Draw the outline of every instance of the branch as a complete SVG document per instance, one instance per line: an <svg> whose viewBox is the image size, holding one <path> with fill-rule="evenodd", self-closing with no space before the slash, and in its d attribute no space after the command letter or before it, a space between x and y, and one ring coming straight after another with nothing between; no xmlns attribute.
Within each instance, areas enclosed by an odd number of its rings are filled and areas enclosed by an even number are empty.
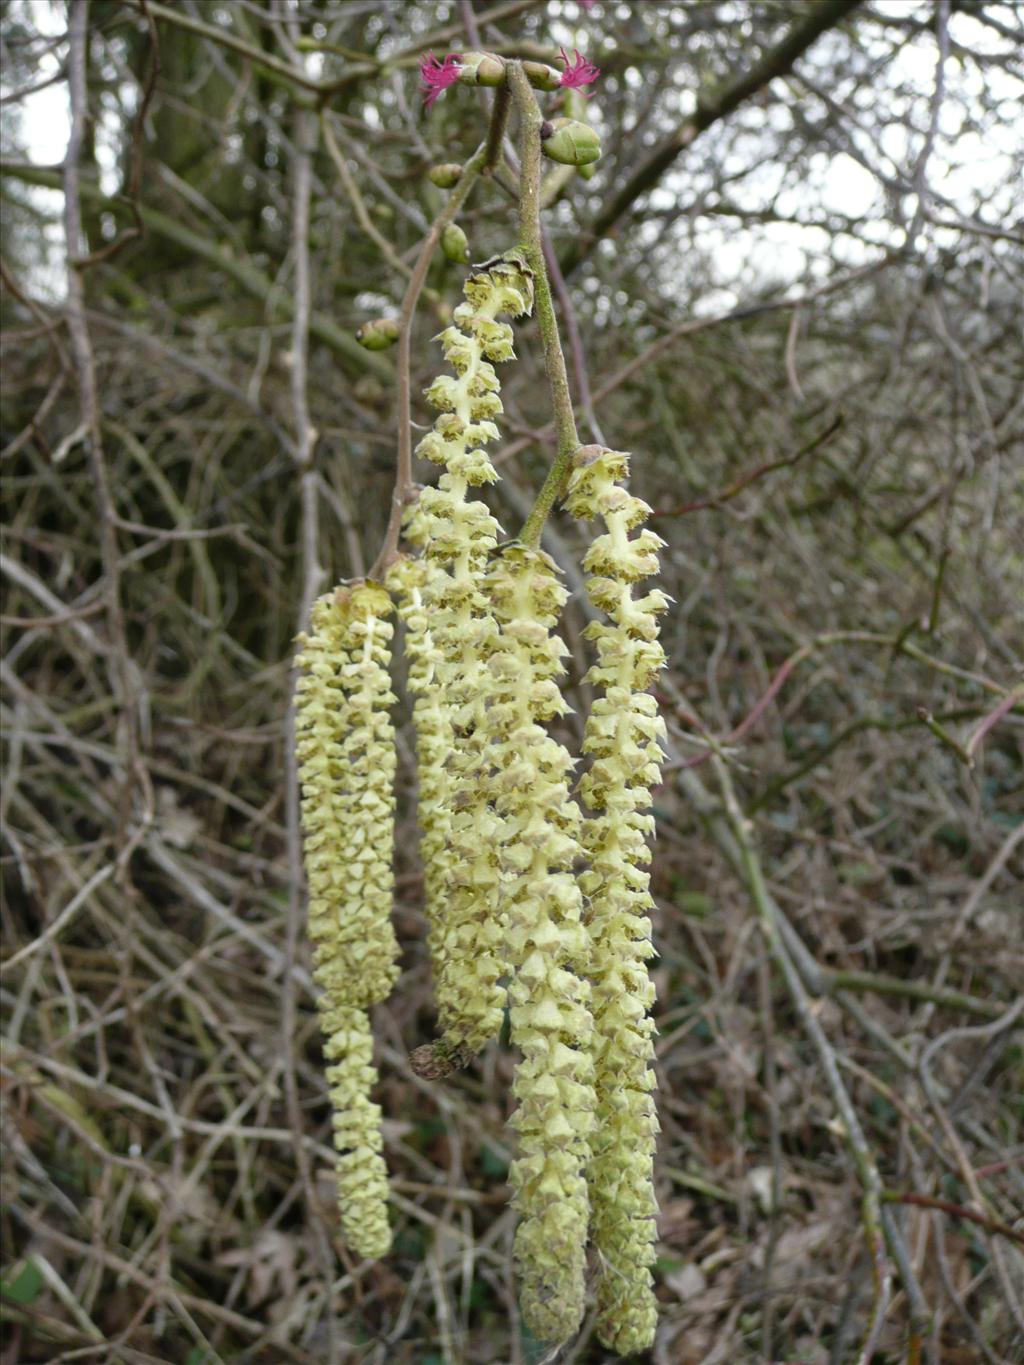
<svg viewBox="0 0 1024 1365"><path fill-rule="evenodd" d="M512 62L507 67L507 80L520 117L521 154L520 215L520 244L534 276L535 301L553 410L556 439L556 456L519 537L526 545L537 547L547 517L563 491L571 457L580 444L544 255L540 218L541 131L543 118L534 93L520 63Z"/></svg>
<svg viewBox="0 0 1024 1365"><path fill-rule="evenodd" d="M819 0L794 26L785 39L738 79L717 93L700 101L693 116L656 146L595 220L590 229L571 246L562 263L563 274L568 275L592 252L597 242L612 231L637 199L653 187L681 153L693 143L700 134L730 114L744 101L790 70L798 59L820 35L837 25L856 8L861 0Z"/></svg>
<svg viewBox="0 0 1024 1365"><path fill-rule="evenodd" d="M885 1202L909 1205L940 1211L955 1217L970 1221L993 1233L1015 1242L1024 1247L1024 1233L1019 1232L997 1219L990 1218L963 1205L939 1198L912 1192L902 1193L885 1189L882 1196Z"/></svg>
<svg viewBox="0 0 1024 1365"><path fill-rule="evenodd" d="M413 318L432 258L445 227L454 221L480 175L493 169L508 111L508 105L498 90L491 112L491 122L487 137L464 168L442 211L425 237L408 283L399 314L398 368L398 418L396 475L388 524L383 545L369 573L370 578L379 579L396 556L404 508L413 491L412 464L411 391L411 338Z"/></svg>
<svg viewBox="0 0 1024 1365"><path fill-rule="evenodd" d="M651 518L685 515L697 511L717 507L734 498L748 486L770 473L795 465L807 455L828 441L843 425L844 418L840 412L825 429L792 455L764 463L740 476L718 492L708 497L667 509L655 509ZM797 309L792 316L797 316Z"/></svg>
<svg viewBox="0 0 1024 1365"><path fill-rule="evenodd" d="M82 225L80 197L80 157L86 133L87 111L87 31L90 18L88 0L82 0L69 11L68 80L71 116L69 137L60 184L64 194L63 212L67 271L66 317L78 387L82 424L99 519L99 544L109 645L108 663L112 692L118 707L118 749L122 767L118 817L120 850L117 862L121 872L154 815L151 785L139 753L139 707L142 688L140 674L130 655L121 600L120 555L117 533L118 518L110 488L103 448L94 356L85 313L85 298L80 259L85 238ZM132 777L144 795L140 824L130 832Z"/></svg>

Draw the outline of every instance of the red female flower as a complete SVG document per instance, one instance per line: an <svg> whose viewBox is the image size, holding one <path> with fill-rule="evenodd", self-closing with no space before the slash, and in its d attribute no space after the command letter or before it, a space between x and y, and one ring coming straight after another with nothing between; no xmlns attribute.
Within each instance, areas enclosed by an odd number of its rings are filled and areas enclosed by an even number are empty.
<svg viewBox="0 0 1024 1365"><path fill-rule="evenodd" d="M459 79L461 54L449 53L441 61L430 51L420 61L421 91L425 97L425 107L429 109L443 91Z"/></svg>
<svg viewBox="0 0 1024 1365"><path fill-rule="evenodd" d="M561 50L561 57L565 65L565 69L562 73L559 82L562 87L580 89L596 80L601 74L599 68L582 56L578 49L574 50L575 54L575 61L571 62L564 48Z"/></svg>

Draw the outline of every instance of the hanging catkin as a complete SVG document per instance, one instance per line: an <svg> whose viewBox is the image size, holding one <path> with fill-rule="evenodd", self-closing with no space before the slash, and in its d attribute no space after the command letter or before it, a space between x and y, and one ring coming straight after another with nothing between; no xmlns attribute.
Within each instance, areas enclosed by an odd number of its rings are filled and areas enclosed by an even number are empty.
<svg viewBox="0 0 1024 1365"><path fill-rule="evenodd" d="M592 814L582 834L591 865L580 881L589 899L590 975L593 994L595 1082L598 1112L588 1176L592 1203L592 1234L602 1269L597 1283L599 1340L609 1348L627 1355L652 1345L657 1314L651 1274L656 1211L652 1167L658 1124L652 1094L653 1023L648 1013L655 995L645 962L652 955L648 864L655 821L650 813L652 786L659 784L663 724L648 688L665 659L658 637L658 617L669 601L658 589L635 598L633 585L657 572L660 538L646 528L629 537L647 518L650 508L620 485L629 473L627 455L592 445L576 452L565 505L579 519L602 518L607 532L593 540L584 560L589 598L608 618L590 624L584 634L597 645L598 660L585 679L603 689L586 721L583 749L594 760L579 784L582 798Z"/></svg>
<svg viewBox="0 0 1024 1365"><path fill-rule="evenodd" d="M295 714L305 860L309 892L309 933L314 945L314 976L322 992L319 1000L333 1118L340 1214L344 1237L355 1252L370 1259L385 1255L390 1245L380 1109L369 1096L376 1081L368 1012L372 1004L385 998L397 978L397 946L390 921L393 881L395 739L388 708L394 702L388 670L392 632L390 597L378 583L358 582L321 597L313 606L310 633L300 638Z"/></svg>
<svg viewBox="0 0 1024 1365"><path fill-rule="evenodd" d="M483 577L500 529L484 502L467 496L470 489L495 481L499 476L481 446L499 436L493 419L502 412L498 379L492 363L513 359L512 328L497 315L520 316L532 306L532 278L520 258L512 253L482 266L465 282L465 302L454 309L453 324L440 335L446 356L457 376L441 375L427 390L428 401L440 411L432 431L419 443L418 454L445 467L437 487L422 490L417 508L415 533L429 570L422 597L437 655L434 668L448 750L443 786L447 803L447 866L443 869L443 913L438 923L436 995L443 1037L432 1053L459 1065L499 1032L506 997L501 978L502 923L495 852L499 821L487 800L484 782L483 671L498 631L483 588Z"/></svg>
<svg viewBox="0 0 1024 1365"><path fill-rule="evenodd" d="M488 663L488 728L492 773L490 785L502 826L499 855L506 919L505 952L512 1043L523 1052L512 1082L517 1108L510 1121L518 1133L518 1154L509 1175L520 1220L514 1241L524 1319L535 1336L544 1341L564 1341L578 1329L583 1314L588 1201L585 1176L594 1108L589 989L580 972L589 958L580 887L573 869L580 856L580 812L568 793L573 757L545 730L546 723L568 711L560 686L566 647L553 630L567 595L556 576L556 564L546 553L513 543L503 549L488 573L488 589L501 632Z"/></svg>

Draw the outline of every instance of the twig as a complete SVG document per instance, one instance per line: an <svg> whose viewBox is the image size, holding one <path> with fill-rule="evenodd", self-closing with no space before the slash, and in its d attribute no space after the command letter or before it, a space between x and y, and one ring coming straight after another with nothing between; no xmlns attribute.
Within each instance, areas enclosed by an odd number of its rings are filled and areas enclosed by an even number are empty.
<svg viewBox="0 0 1024 1365"><path fill-rule="evenodd" d="M391 268L400 274L411 275L413 269L400 258L391 243L379 230L370 218L366 205L333 133L326 110L320 112L320 122L325 145L351 203L357 219L364 232L369 236Z"/></svg>
<svg viewBox="0 0 1024 1365"><path fill-rule="evenodd" d="M121 600L120 555L116 527L117 516L109 486L102 442L94 359L85 313L84 285L77 262L84 237L81 218L79 162L86 132L87 110L86 55L89 0L82 0L70 10L68 67L71 125L63 169L64 221L67 263L67 320L78 385L89 463L99 516L99 536L110 647L108 662L112 689L118 703L119 747L123 766L121 778L118 867L122 869L152 820L154 807L150 781L140 758L138 724L139 676L130 659ZM140 824L131 832L130 809L133 776L143 794Z"/></svg>
<svg viewBox="0 0 1024 1365"><path fill-rule="evenodd" d="M891 1273L886 1258L881 1216L882 1184L874 1157L838 1068L835 1052L825 1034L799 974L780 933L768 894L759 860L750 837L749 824L741 811L727 766L717 752L711 758L722 795L726 820L738 845L746 885L770 947L807 1036L814 1047L828 1087L840 1116L842 1133L859 1176L862 1192L862 1218L874 1285L874 1311L868 1339L859 1359L867 1365L873 1352L873 1342L882 1325L891 1295Z"/></svg>
<svg viewBox="0 0 1024 1365"><path fill-rule="evenodd" d="M694 114L660 142L602 210L589 230L573 243L562 262L563 271L567 276L591 253L599 240L610 233L637 199L657 184L664 172L697 137L779 76L785 74L819 36L845 19L859 4L861 0L821 0L818 4L801 11L789 34L750 68L721 90L701 98Z"/></svg>
<svg viewBox="0 0 1024 1365"><path fill-rule="evenodd" d="M1019 686L1011 692L990 712L981 720L970 736L964 748L966 757L973 761L974 752L984 738L1014 706L1024 703L1024 686Z"/></svg>
<svg viewBox="0 0 1024 1365"><path fill-rule="evenodd" d="M791 314L785 349L785 364L787 376L792 392L799 403L803 404L806 400L800 384L796 366L796 352L801 319L801 310L797 307Z"/></svg>
<svg viewBox="0 0 1024 1365"><path fill-rule="evenodd" d="M607 444L596 416L583 343L573 303L548 232L542 228L542 240L544 255L552 285L559 301L565 323L576 384L580 396L579 405L589 427L593 440L603 445Z"/></svg>
<svg viewBox="0 0 1024 1365"><path fill-rule="evenodd" d="M876 1310L887 1290L879 1228L898 1266L903 1287L910 1301L913 1329L922 1336L930 1316L900 1229L881 1205L882 1182L850 1098L839 1073L836 1055L823 1031L801 978L814 982L820 978L821 969L788 924L766 886L760 862L750 838L749 823L741 812L727 767L716 754L715 770L723 797L721 804L714 800L694 772L680 772L678 786L697 811L732 868L748 890L771 949L806 1033L816 1050L829 1089L841 1117L844 1136L854 1158L864 1194L864 1220L872 1266L876 1275Z"/></svg>
<svg viewBox="0 0 1024 1365"><path fill-rule="evenodd" d="M1024 1235L1000 1220L989 1217L961 1204L920 1193L885 1190L882 1195L883 1200L889 1203L896 1203L937 1210L974 1223L984 1228L988 1231L1024 1246Z"/></svg>
<svg viewBox="0 0 1024 1365"><path fill-rule="evenodd" d="M413 491L412 463L411 388L411 338L413 318L432 258L445 227L455 219L480 175L493 165L491 158L494 153L492 132L496 125L503 127L508 104L496 98L492 107L491 123L488 136L464 167L458 182L450 194L444 208L431 227L422 244L408 283L399 314L397 450L396 473L388 524L381 549L369 572L369 578L380 579L397 554L403 511ZM500 148L500 134L495 145Z"/></svg>
<svg viewBox="0 0 1024 1365"><path fill-rule="evenodd" d="M17 965L57 936L74 917L76 913L98 887L112 875L115 869L113 864L108 863L100 867L76 893L68 904L37 938L32 940L0 965L0 972L5 972Z"/></svg>
<svg viewBox="0 0 1024 1365"><path fill-rule="evenodd" d="M842 427L844 419L842 414L837 414L827 427L792 455L764 463L740 476L718 492L706 498L679 505L670 509L656 509L651 516L660 517L687 515L695 511L718 507L737 496L743 490L766 475L779 469L791 467L827 442Z"/></svg>
<svg viewBox="0 0 1024 1365"><path fill-rule="evenodd" d="M918 719L943 745L951 750L962 763L969 768L973 768L973 759L963 746L931 713L925 706L918 706L915 713Z"/></svg>
<svg viewBox="0 0 1024 1365"><path fill-rule="evenodd" d="M520 244L533 274L537 314L553 411L556 437L556 457L518 538L528 546L537 547L547 517L562 493L569 469L569 461L580 444L543 250L540 217L541 130L543 118L534 93L519 62L510 62L507 68L507 81L519 114L521 146L520 219Z"/></svg>
<svg viewBox="0 0 1024 1365"><path fill-rule="evenodd" d="M298 633L305 628L325 574L320 562L318 476L314 458L315 433L308 409L308 349L311 303L309 243L312 170L318 124L310 113L298 108L295 117L291 245L294 262L294 308L290 350L290 386L294 427L293 454L299 489L303 592L297 610ZM305 1145L303 1115L299 1091L296 1049L297 1019L295 970L302 913L303 869L293 687L289 695L284 731L286 783L285 806L289 879L289 895L281 1017L284 1090L295 1156L308 1210L318 1208L310 1157ZM315 1219L317 1253L327 1285L331 1283L334 1259L321 1219ZM328 1330L327 1353L333 1363L337 1350L333 1311L325 1314Z"/></svg>
<svg viewBox="0 0 1024 1365"><path fill-rule="evenodd" d="M870 264L840 276L810 291L763 303L750 304L710 318L689 319L674 327L622 366L599 385L593 395L594 403L599 403L624 384L636 373L643 370L681 338L696 335L726 324L741 322L772 313L799 307L828 295L878 272L898 259L896 253L890 252ZM495 463L504 463L538 440L549 437L553 432L553 424L549 423L537 432L509 444Z"/></svg>

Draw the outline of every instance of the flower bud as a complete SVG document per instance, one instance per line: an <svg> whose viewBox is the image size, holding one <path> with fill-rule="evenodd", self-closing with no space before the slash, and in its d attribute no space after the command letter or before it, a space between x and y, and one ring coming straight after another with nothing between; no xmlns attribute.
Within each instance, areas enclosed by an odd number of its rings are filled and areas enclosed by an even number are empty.
<svg viewBox="0 0 1024 1365"><path fill-rule="evenodd" d="M443 189L452 189L458 182L462 173L462 166L457 163L444 163L433 166L428 172L428 179L437 187Z"/></svg>
<svg viewBox="0 0 1024 1365"><path fill-rule="evenodd" d="M462 53L461 61L460 82L471 85L496 87L505 84L505 63L496 55L480 52Z"/></svg>
<svg viewBox="0 0 1024 1365"><path fill-rule="evenodd" d="M524 73L530 83L534 88L549 92L559 89L561 81L561 74L546 64L530 61L524 61L522 65Z"/></svg>
<svg viewBox="0 0 1024 1365"><path fill-rule="evenodd" d="M598 161L601 154L600 140L596 131L588 125L574 119L558 118L542 126L542 150L544 155L559 164L582 167Z"/></svg>
<svg viewBox="0 0 1024 1365"><path fill-rule="evenodd" d="M380 318L363 322L356 331L356 338L360 345L371 351L381 351L387 349L397 341L399 336L399 328L396 319Z"/></svg>
<svg viewBox="0 0 1024 1365"><path fill-rule="evenodd" d="M470 259L468 240L464 231L458 224L452 223L444 228L441 238L441 245L443 252L447 259L458 264L467 264Z"/></svg>
<svg viewBox="0 0 1024 1365"><path fill-rule="evenodd" d="M562 108L566 117L583 123L587 123L588 98L579 89L569 87L564 90ZM592 162L586 165L578 167L579 173L583 179L590 180L596 173L596 164Z"/></svg>

